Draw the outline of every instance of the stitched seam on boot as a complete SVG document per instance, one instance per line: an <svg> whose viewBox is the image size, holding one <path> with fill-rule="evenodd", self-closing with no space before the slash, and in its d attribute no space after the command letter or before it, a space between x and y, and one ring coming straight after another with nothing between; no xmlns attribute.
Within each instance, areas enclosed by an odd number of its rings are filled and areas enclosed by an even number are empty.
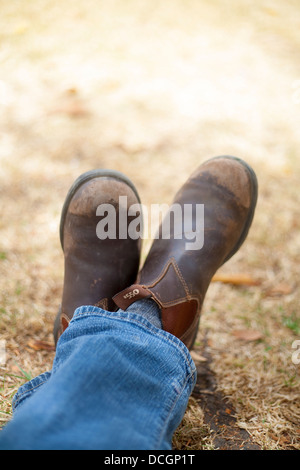
<svg viewBox="0 0 300 470"><path fill-rule="evenodd" d="M181 283L182 284L188 298L192 297L191 296L187 285L177 264L175 258L172 257L168 262L165 267L161 274L154 280L149 285L148 283L148 288L152 288L156 286L163 278L170 267L172 265Z"/></svg>
<svg viewBox="0 0 300 470"><path fill-rule="evenodd" d="M169 267L172 263L172 261L170 259L165 266L163 270L159 276L158 276L151 282L147 285L149 289L154 287L162 280L166 273L169 268Z"/></svg>
<svg viewBox="0 0 300 470"><path fill-rule="evenodd" d="M61 326L62 324L62 320L63 318L67 321L68 325L70 322L70 318L66 315L68 314L62 313L61 314Z"/></svg>
<svg viewBox="0 0 300 470"><path fill-rule="evenodd" d="M162 306L163 307L174 306L179 304L183 302L184 301L189 301L196 300L199 307L199 302L197 297L189 296L189 298L185 297L184 297L171 301L164 302L160 301L160 303Z"/></svg>
<svg viewBox="0 0 300 470"><path fill-rule="evenodd" d="M178 266L174 258L171 259L174 261L174 264L172 263L177 274L183 286L187 296L190 300L191 295L189 291L188 287L186 283Z"/></svg>

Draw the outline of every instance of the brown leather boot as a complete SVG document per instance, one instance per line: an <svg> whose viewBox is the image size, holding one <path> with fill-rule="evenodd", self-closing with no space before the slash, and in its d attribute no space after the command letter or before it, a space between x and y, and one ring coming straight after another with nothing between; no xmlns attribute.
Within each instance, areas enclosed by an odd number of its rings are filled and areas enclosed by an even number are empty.
<svg viewBox="0 0 300 470"><path fill-rule="evenodd" d="M74 183L68 193L62 210L60 226L60 240L64 252L65 264L64 283L61 307L56 318L53 331L55 343L68 325L76 308L85 305L92 305L101 307L108 310L115 310L116 306L112 300L113 295L133 282L136 278L138 271L140 258L141 236L134 241L123 232L127 227L122 226L122 239L119 235L120 196L126 197L127 208L133 204L141 204L137 191L131 181L119 172L107 170L93 170L80 176ZM104 204L110 204L110 208L115 211L115 216L116 227L112 223L111 227L115 228L115 239L110 238L114 233L110 233L106 239L99 239L107 236L99 234L99 223L102 219L104 227L107 213L103 211L101 218L97 213L97 209L100 205L105 210ZM127 215L126 208L122 207L123 214ZM132 218L127 217L128 226Z"/></svg>
<svg viewBox="0 0 300 470"><path fill-rule="evenodd" d="M243 161L234 157L224 157L212 158L200 166L191 176L176 195L173 204L179 204L184 215L185 203L194 209L183 218L186 226L177 218L171 227L170 239L159 238L154 241L144 265L135 284L117 294L113 299L120 308L125 309L132 303L143 298L152 298L160 306L163 329L180 338L188 348L192 347L196 337L201 309L206 291L215 272L240 248L246 237L254 215L257 197L257 181L254 171ZM190 246L192 230L200 238L199 229L200 225L195 216L197 204L204 204L204 244L197 249L186 249ZM178 235L182 230L183 235L180 239Z"/></svg>

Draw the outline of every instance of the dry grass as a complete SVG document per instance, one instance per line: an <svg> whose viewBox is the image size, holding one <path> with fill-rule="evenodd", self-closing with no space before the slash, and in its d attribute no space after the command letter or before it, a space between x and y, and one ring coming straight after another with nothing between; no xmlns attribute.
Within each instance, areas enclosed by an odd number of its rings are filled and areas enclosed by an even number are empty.
<svg viewBox="0 0 300 470"><path fill-rule="evenodd" d="M247 160L257 172L260 188L256 217L247 242L231 261L221 269L223 273L244 273L261 282L255 286L234 286L217 282L212 284L206 298L198 341L201 348L202 331L206 331L219 387L234 405L238 423L265 449L300 449L299 367L292 362L292 343L300 337L299 294L300 232L299 212L300 68L298 58L300 43L300 12L296 1L205 1L187 0L106 2L91 0L73 2L38 0L34 2L7 2L1 5L0 148L0 232L0 339L6 343L6 360L0 367L0 424L5 424L11 413L11 397L21 383L51 367L54 352L36 348L34 341L52 342L52 324L61 297L63 262L58 237L60 209L69 186L80 173L95 167L115 168L127 174L134 180L145 204L170 201L178 187L198 164L210 157L221 154L232 154ZM177 448L211 449L210 432L204 425L201 412L192 400L174 442ZM242 329L259 331L261 339L246 342L232 333Z"/></svg>

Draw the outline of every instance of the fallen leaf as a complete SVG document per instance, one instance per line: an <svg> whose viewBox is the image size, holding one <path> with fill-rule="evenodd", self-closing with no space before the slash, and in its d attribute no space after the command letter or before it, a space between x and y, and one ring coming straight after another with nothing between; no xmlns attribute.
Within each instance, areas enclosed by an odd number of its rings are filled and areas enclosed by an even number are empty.
<svg viewBox="0 0 300 470"><path fill-rule="evenodd" d="M86 116L90 113L89 112L85 107L78 103L73 103L63 105L53 110L52 113L63 114L70 116L68 117L78 118Z"/></svg>
<svg viewBox="0 0 300 470"><path fill-rule="evenodd" d="M288 437L282 436L278 436L275 434L271 432L268 433L268 434L271 439L278 442L278 443L282 445L289 444L291 443L290 439Z"/></svg>
<svg viewBox="0 0 300 470"><path fill-rule="evenodd" d="M247 341L255 341L260 339L263 337L262 333L257 330L245 329L243 330L235 330L232 332L235 337L242 340Z"/></svg>
<svg viewBox="0 0 300 470"><path fill-rule="evenodd" d="M236 285L244 285L255 286L261 284L259 283L261 282L246 274L239 273L233 274L226 273L222 274L223 273L218 273L213 276L212 281L213 282L219 282Z"/></svg>
<svg viewBox="0 0 300 470"><path fill-rule="evenodd" d="M195 351L191 351L191 355L194 361L205 362L207 362L207 359L196 352Z"/></svg>
<svg viewBox="0 0 300 470"><path fill-rule="evenodd" d="M27 344L28 347L37 351L39 350L43 350L54 351L55 349L55 348L54 344L43 341L37 340L30 340Z"/></svg>
<svg viewBox="0 0 300 470"><path fill-rule="evenodd" d="M290 294L293 290L293 289L289 284L282 282L273 287L269 289L265 292L265 295L269 296L286 295Z"/></svg>
<svg viewBox="0 0 300 470"><path fill-rule="evenodd" d="M76 87L71 87L66 90L66 94L71 95L75 95L79 92L78 91Z"/></svg>

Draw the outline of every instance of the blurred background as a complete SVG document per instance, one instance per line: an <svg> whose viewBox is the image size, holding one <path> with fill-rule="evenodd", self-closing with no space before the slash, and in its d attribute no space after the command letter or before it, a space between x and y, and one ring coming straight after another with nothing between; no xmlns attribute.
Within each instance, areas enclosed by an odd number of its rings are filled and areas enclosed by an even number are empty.
<svg viewBox="0 0 300 470"><path fill-rule="evenodd" d="M135 183L144 204L170 202L178 188L200 163L211 157L228 154L245 159L257 173L260 190L257 212L248 240L233 260L222 268L224 274L247 275L254 283L214 283L208 293L203 315L203 330L208 332L220 388L236 403L239 419L265 447L296 447L299 417L299 372L291 360L291 342L300 337L299 298L300 224L299 218L300 68L300 14L298 0L139 0L15 1L0 0L0 335L7 345L6 363L0 370L2 378L2 422L10 416L10 397L26 375L31 376L50 368L53 352L45 350L52 341L52 325L60 300L63 275L63 259L58 236L60 212L68 188L79 174L93 168L112 168L126 173ZM259 342L233 338L232 332L246 329L259 332ZM143 260L149 245L144 243ZM292 410L295 422L289 420Z"/></svg>

